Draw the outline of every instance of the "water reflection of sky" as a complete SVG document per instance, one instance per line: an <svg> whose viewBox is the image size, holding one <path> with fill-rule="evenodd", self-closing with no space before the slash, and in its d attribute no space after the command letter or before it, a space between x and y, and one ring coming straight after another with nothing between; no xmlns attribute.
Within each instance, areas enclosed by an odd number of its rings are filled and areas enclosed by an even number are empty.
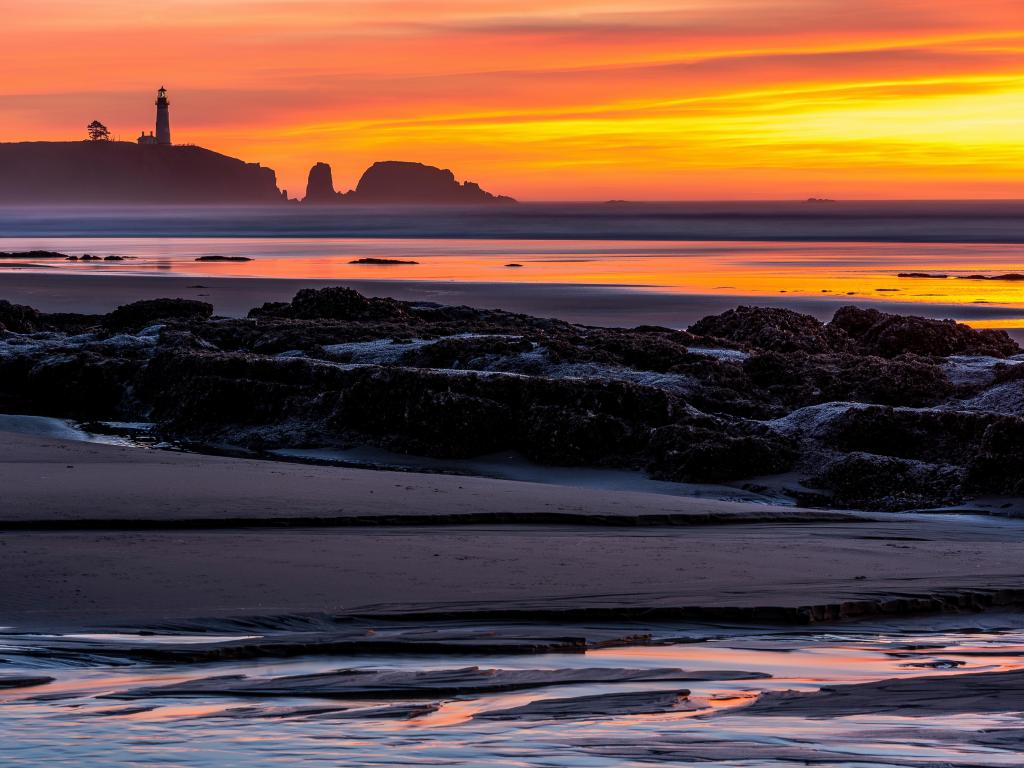
<svg viewBox="0 0 1024 768"><path fill-rule="evenodd" d="M916 764L1019 766L1017 752L971 742L979 731L1020 726L1016 714L935 716L865 715L828 720L744 715L742 707L764 690L814 690L823 685L859 682L899 676L946 675L962 672L1024 668L1024 630L889 632L867 630L840 635L833 632L736 633L702 642L595 650L584 654L455 658L423 657L323 657L178 666L78 666L35 658L27 668L57 677L54 684L0 694L0 730L4 735L3 765L75 764L80 765L449 765L526 766L754 765L793 766L806 764L808 754L816 753L815 762L834 766ZM771 680L635 683L620 685L574 685L447 699L438 711L416 719L335 717L340 708L378 709L399 702L327 700L296 697L267 700L208 696L187 699L159 698L129 702L104 697L118 691L198 677L238 674L259 677L305 674L342 668L430 670L473 665L489 668L527 669L601 667L751 670L772 673ZM578 720L500 721L473 719L478 713L520 706L536 700L629 691L685 689L698 710ZM941 660L964 662L956 671L907 665ZM25 657L8 656L5 673L24 671Z"/></svg>
<svg viewBox="0 0 1024 768"><path fill-rule="evenodd" d="M985 303L1024 306L1024 284L1009 281L960 279L973 274L992 276L1024 271L1024 249L1019 245L967 244L638 242L536 240L225 238L0 238L0 250L50 249L74 254L115 255L125 257L124 261L77 262L53 261L19 262L5 259L0 269L120 275L152 274L353 280L376 279L514 283L565 283L645 286L685 293L818 296L824 294L906 302L940 301L953 304ZM418 264L362 265L349 263L364 257L415 260ZM195 262L196 257L212 255L248 257L254 261L227 263ZM948 275L946 279L899 278L900 271ZM508 263L522 264L522 268L509 269Z"/></svg>

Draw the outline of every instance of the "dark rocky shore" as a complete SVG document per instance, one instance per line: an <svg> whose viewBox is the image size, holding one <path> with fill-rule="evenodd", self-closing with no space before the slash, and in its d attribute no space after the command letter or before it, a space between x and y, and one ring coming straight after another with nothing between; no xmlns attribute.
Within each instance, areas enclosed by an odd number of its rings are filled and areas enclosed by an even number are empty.
<svg viewBox="0 0 1024 768"><path fill-rule="evenodd" d="M82 419L155 422L159 436L199 446L231 446L256 452L281 448L374 446L426 456L469 457L512 448L538 463L642 469L659 479L692 482L747 482L760 487L767 476L785 475L787 492L805 505L891 510L953 506L975 496L1024 495L1024 355L1006 333L844 306L828 324L788 310L743 307L699 321L686 332L657 327L595 328L501 311L368 299L349 289L301 290L290 303L263 305L244 319L215 318L209 303L173 299L137 302L105 315L48 314L0 301L0 410Z"/></svg>

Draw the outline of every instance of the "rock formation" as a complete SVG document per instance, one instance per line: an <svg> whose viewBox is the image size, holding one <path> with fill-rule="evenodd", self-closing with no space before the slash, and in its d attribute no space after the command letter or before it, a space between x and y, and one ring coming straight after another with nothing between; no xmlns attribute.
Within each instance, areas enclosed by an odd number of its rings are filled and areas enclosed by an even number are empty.
<svg viewBox="0 0 1024 768"><path fill-rule="evenodd" d="M165 204L270 203L282 201L274 170L194 146L156 146L103 141L99 142L33 142L0 144L0 203L13 204L75 203L80 204Z"/></svg>
<svg viewBox="0 0 1024 768"><path fill-rule="evenodd" d="M361 177L355 190L344 195L346 202L381 204L386 203L402 204L410 203L477 204L481 203L514 202L512 198L494 195L483 190L475 183L467 181L459 184L450 170L412 162L387 161L374 163Z"/></svg>
<svg viewBox="0 0 1024 768"><path fill-rule="evenodd" d="M338 201L339 195L334 188L331 165L323 162L318 162L309 171L305 195L303 202L312 204L333 203Z"/></svg>
<svg viewBox="0 0 1024 768"><path fill-rule="evenodd" d="M86 419L155 422L161 439L263 452L277 448L374 446L404 453L455 458L511 450L544 464L629 468L669 481L716 483L769 482L764 476L781 475L773 487L804 505L896 510L956 504L974 496L1024 493L1024 354L1003 331L978 331L956 323L842 308L828 325L794 312L746 307L704 319L686 331L655 327L591 328L508 312L369 298L344 287L300 290L291 302L265 304L242 319L213 318L210 304L176 298L136 302L103 316L46 313L0 301L0 403L6 410Z"/></svg>

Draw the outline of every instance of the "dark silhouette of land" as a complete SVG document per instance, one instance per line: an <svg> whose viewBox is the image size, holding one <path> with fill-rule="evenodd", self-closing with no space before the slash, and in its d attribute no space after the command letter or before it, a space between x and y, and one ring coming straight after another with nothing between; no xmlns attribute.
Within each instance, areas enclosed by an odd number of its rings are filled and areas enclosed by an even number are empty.
<svg viewBox="0 0 1024 768"><path fill-rule="evenodd" d="M180 204L211 203L262 203L282 200L274 171L255 163L249 163L196 146L150 146L124 142L86 141L82 142L32 142L0 144L0 203L34 204L43 203L157 203Z"/></svg>
<svg viewBox="0 0 1024 768"><path fill-rule="evenodd" d="M93 141L0 143L0 204L249 204L285 202L287 194L278 189L275 171L256 163L250 163L196 146L142 144L99 140ZM375 163L362 176L355 189L343 194L335 191L330 165L318 162L310 171L304 202L310 204L356 203L361 204L465 204L513 202L512 198L493 195L472 182L457 182L452 171L418 163L389 161Z"/></svg>
<svg viewBox="0 0 1024 768"><path fill-rule="evenodd" d="M320 161L310 169L304 202L320 204L329 203L380 204L463 204L509 203L516 202L513 198L491 194L472 181L458 182L452 171L414 162L386 161L375 163L363 173L355 189L345 193L339 193L334 190L331 166Z"/></svg>
<svg viewBox="0 0 1024 768"><path fill-rule="evenodd" d="M309 172L305 196L302 202L316 204L338 202L339 195L334 188L331 165L319 161L311 168Z"/></svg>

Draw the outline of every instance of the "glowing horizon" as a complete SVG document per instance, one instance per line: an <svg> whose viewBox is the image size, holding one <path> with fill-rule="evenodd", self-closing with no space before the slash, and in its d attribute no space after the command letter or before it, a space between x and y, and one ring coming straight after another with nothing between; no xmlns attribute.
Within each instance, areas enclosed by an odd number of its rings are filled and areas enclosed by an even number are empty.
<svg viewBox="0 0 1024 768"><path fill-rule="evenodd" d="M301 196L309 167L320 160L332 164L336 187L346 191L375 160L412 160L445 167L493 192L534 200L598 199L959 198L1023 198L1024 192L1024 5L1017 0L979 0L967 6L952 0L861 0L855 12L836 0L634 0L518 0L156 0L142 5L120 0L40 0L30 6L1 0L7 32L0 56L6 76L0 95L0 140L70 140L84 137L84 125L98 118L124 141L152 128L156 87L168 86L174 141L197 144L276 169L280 186Z"/></svg>

